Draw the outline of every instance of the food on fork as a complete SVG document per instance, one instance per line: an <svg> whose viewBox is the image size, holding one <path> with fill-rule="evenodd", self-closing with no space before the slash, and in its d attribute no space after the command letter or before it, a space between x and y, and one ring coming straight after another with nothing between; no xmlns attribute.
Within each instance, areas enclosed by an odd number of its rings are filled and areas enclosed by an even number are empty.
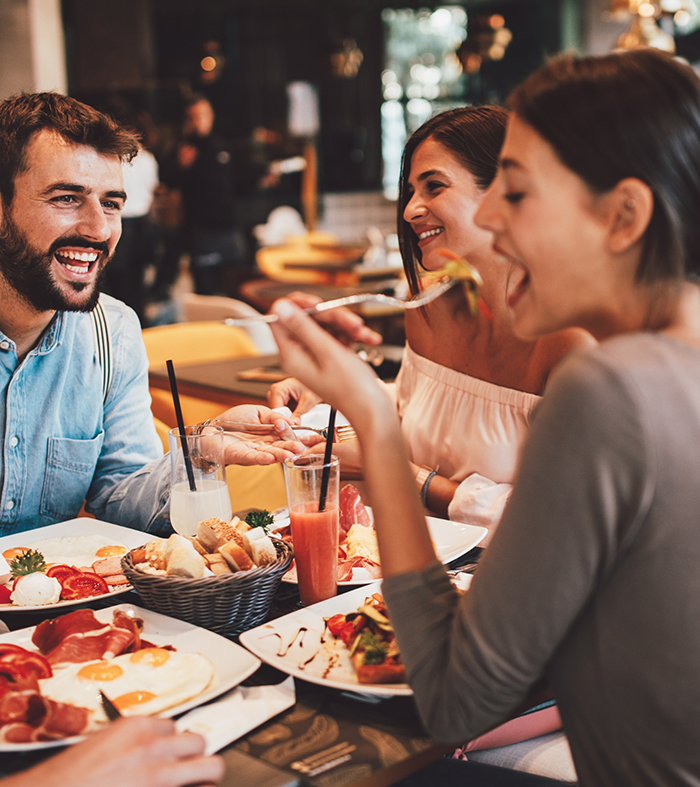
<svg viewBox="0 0 700 787"><path fill-rule="evenodd" d="M376 593L365 599L365 603L358 608L357 612L346 615L338 614L326 620L328 631L334 636L341 639L350 651L351 659L360 684L402 683L407 679L383 597Z"/></svg>

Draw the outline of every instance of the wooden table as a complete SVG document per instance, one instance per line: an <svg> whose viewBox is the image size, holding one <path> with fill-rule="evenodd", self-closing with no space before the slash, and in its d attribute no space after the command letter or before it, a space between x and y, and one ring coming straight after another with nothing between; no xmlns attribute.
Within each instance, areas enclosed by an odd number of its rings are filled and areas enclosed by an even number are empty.
<svg viewBox="0 0 700 787"><path fill-rule="evenodd" d="M267 405L266 394L272 381L243 380L239 378L239 373L259 368L282 375L278 355L265 355L245 358L181 366L176 369L178 388L180 394L222 403L228 407L249 403ZM168 375L166 367L149 371L149 386L170 390Z"/></svg>
<svg viewBox="0 0 700 787"><path fill-rule="evenodd" d="M324 787L332 782L334 787L386 787L423 768L449 752L451 748L433 741L423 729L411 697L379 697L352 693L295 679L296 703L292 708L275 717L221 751L228 767L221 787ZM55 754L54 750L0 755L0 777L17 773ZM282 584L275 597L269 617L274 618L293 610L299 603L296 585ZM283 681L287 676L264 663L243 685L271 685ZM29 613L15 616L6 622L13 630L36 624L50 615ZM144 606L136 591L120 596L119 602ZM113 599L92 602L93 607L113 605Z"/></svg>
<svg viewBox="0 0 700 787"><path fill-rule="evenodd" d="M223 404L228 407L249 403L267 405L266 395L273 380L248 380L240 379L239 375L244 372L260 368L283 379L285 375L279 366L279 356L275 354L181 366L177 367L176 371L179 393ZM383 379L393 379L398 371L403 348L395 345L381 345L375 348L367 348L370 358L384 358L384 365L377 367L377 371ZM149 371L149 386L170 390L167 369L163 367Z"/></svg>

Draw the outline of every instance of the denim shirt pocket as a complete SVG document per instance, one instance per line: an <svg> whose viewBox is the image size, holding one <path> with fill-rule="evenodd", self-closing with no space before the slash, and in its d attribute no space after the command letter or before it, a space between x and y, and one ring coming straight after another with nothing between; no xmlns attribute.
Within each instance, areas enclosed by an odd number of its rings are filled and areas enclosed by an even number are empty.
<svg viewBox="0 0 700 787"><path fill-rule="evenodd" d="M47 465L42 492L40 514L60 519L72 518L77 515L90 488L104 440L104 432L100 431L93 439L77 439L57 437L48 437Z"/></svg>

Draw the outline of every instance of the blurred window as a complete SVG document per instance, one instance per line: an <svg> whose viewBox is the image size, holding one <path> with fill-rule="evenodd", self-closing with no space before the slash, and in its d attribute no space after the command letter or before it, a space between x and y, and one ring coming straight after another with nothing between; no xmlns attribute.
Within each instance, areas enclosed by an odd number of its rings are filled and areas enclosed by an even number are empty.
<svg viewBox="0 0 700 787"><path fill-rule="evenodd" d="M383 190L389 199L397 199L402 149L408 136L434 113L464 104L464 77L462 67L456 52L467 36L467 14L461 6L441 6L433 9L385 9L382 14L385 31L384 69L382 73L383 104L381 112L383 171Z"/></svg>

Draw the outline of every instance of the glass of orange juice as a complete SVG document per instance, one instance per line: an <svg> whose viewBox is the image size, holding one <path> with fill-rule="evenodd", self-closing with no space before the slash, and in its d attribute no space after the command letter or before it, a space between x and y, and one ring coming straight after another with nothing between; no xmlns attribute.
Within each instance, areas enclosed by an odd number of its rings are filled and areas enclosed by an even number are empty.
<svg viewBox="0 0 700 787"><path fill-rule="evenodd" d="M339 522L339 459L332 455L328 464L324 464L324 457L319 454L309 454L285 460L283 466L301 603L309 605L336 595ZM325 500L320 511L324 470L328 478Z"/></svg>

